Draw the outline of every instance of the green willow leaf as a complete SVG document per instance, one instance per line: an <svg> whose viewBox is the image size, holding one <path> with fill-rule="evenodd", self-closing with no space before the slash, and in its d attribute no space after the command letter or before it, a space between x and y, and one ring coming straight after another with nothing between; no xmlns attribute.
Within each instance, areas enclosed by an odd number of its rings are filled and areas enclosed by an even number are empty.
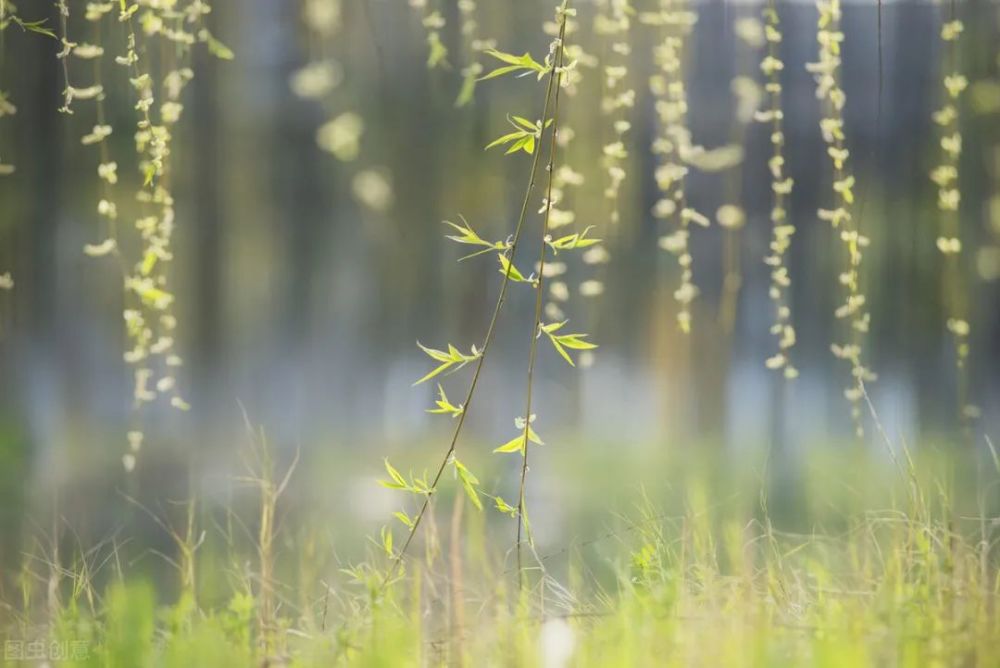
<svg viewBox="0 0 1000 668"><path fill-rule="evenodd" d="M408 490L410 486L402 475L392 466L387 458L383 460L385 468L392 481L380 480L379 484L384 487L389 489Z"/></svg>
<svg viewBox="0 0 1000 668"><path fill-rule="evenodd" d="M502 253L498 253L497 257L500 264L500 273L505 276L509 276L509 279L516 282L535 283L534 279L525 277L521 271Z"/></svg>
<svg viewBox="0 0 1000 668"><path fill-rule="evenodd" d="M587 237L588 233L593 229L593 226L589 226L581 232L564 236L554 240L550 240L545 243L556 252L563 250L572 250L590 247L601 242L601 240Z"/></svg>
<svg viewBox="0 0 1000 668"><path fill-rule="evenodd" d="M495 508L500 512L510 516L511 517L516 517L517 513L517 508L509 504L502 498L498 496L493 496Z"/></svg>
<svg viewBox="0 0 1000 668"><path fill-rule="evenodd" d="M426 347L417 342L418 347L433 360L441 363L413 384L415 386L427 381L447 371L460 369L467 364L479 358L481 352L476 350L474 345L471 354L467 355L462 353L456 348L453 345L449 344L447 352Z"/></svg>
<svg viewBox="0 0 1000 668"><path fill-rule="evenodd" d="M566 349L579 350L592 350L598 347L596 344L583 340L589 335L581 333L561 334L556 333L566 324L567 321L560 322L542 326L541 331L545 333L556 350L570 365L575 367L575 364Z"/></svg>
<svg viewBox="0 0 1000 668"><path fill-rule="evenodd" d="M539 63L532 58L529 53L525 53L521 56L517 56L494 49L489 49L484 52L508 65L496 68L479 79L481 81L491 79L511 73L518 72L528 73L533 72L537 74L539 78L549 71L549 67Z"/></svg>
<svg viewBox="0 0 1000 668"><path fill-rule="evenodd" d="M453 417L458 417L465 410L462 405L454 406L449 400L442 387L439 383L437 386L439 397L435 402L437 407L432 409L427 409L426 412L434 414L449 414Z"/></svg>
<svg viewBox="0 0 1000 668"><path fill-rule="evenodd" d="M498 447L493 450L494 453L507 453L524 452L525 440L524 434L522 433L517 436L506 443Z"/></svg>
<svg viewBox="0 0 1000 668"><path fill-rule="evenodd" d="M464 465L456 458L454 461L456 471L466 493L475 507L479 510L483 509L482 503L479 497L476 487L479 483L478 478Z"/></svg>

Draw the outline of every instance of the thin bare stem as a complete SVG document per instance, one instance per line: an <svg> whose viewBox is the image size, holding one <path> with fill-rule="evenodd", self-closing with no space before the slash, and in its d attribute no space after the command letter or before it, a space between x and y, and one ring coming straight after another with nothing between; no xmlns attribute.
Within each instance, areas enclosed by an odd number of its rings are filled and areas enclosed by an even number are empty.
<svg viewBox="0 0 1000 668"><path fill-rule="evenodd" d="M552 203L552 191L557 149L559 102L565 51L564 44L566 25L566 14L562 13L558 43L558 53L554 59L555 89L549 149L547 188L540 241L538 279L535 289L536 297L527 374L526 403L522 441L523 444L519 491L517 537L516 541L519 589L523 589L524 572L522 566L522 532L526 532L528 540L532 541L530 529L527 525L525 506L526 475L528 467L528 454L533 392L533 376L537 353L537 346L540 330L542 309L547 237Z"/></svg>

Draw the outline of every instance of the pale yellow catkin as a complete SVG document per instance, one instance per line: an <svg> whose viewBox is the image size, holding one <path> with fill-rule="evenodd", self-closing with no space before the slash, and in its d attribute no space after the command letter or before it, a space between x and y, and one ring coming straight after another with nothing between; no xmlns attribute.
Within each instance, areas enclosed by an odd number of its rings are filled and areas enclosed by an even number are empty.
<svg viewBox="0 0 1000 668"><path fill-rule="evenodd" d="M319 147L347 166L350 174L351 192L357 202L369 212L376 215L386 214L396 202L391 175L383 165L365 164L363 147L366 131L364 120L356 110L344 103L352 96L341 92L347 83L343 67L335 56L334 46L342 42L342 0L306 0L302 6L302 18L307 34L308 62L289 77L289 87L296 96L320 104L329 115L316 131L316 142Z"/></svg>
<svg viewBox="0 0 1000 668"><path fill-rule="evenodd" d="M461 107L470 103L473 99L478 78L483 74L484 67L480 60L481 55L487 50L496 48L497 44L496 40L482 36L481 31L482 24L478 16L480 9L479 3L475 0L458 0L457 4L460 18L460 31L466 65L461 69L462 81L455 105Z"/></svg>
<svg viewBox="0 0 1000 668"><path fill-rule="evenodd" d="M428 48L427 66L431 68L439 67L447 65L448 51L441 38L441 33L446 25L446 20L443 14L436 6L436 0L409 0L409 5L419 12L421 23L424 29Z"/></svg>
<svg viewBox="0 0 1000 668"><path fill-rule="evenodd" d="M602 165L605 171L605 185L604 194L609 203L609 220L612 225L620 222L620 205L619 198L621 186L627 176L626 167L629 155L626 136L631 129L630 117L636 101L636 92L630 85L629 70L632 48L629 38L632 9L626 0L601 0L594 24L594 33L603 38L605 55L602 70L601 112L607 119L610 141L604 144L602 151Z"/></svg>
<svg viewBox="0 0 1000 668"><path fill-rule="evenodd" d="M585 177L583 173L574 169L570 163L570 148L576 134L570 123L566 107L572 109L574 105L564 105L556 140L562 158L552 177L551 193L544 198L539 213L548 215L549 240L562 238L570 234L588 234L591 228L581 229L577 214L573 207L575 191L585 185ZM545 263L543 279L554 279L546 281L548 288L544 310L545 317L552 322L566 320L565 305L571 295L571 289L565 278L571 266L578 264L580 255L576 253L565 253ZM571 100L576 95L583 78L582 67L591 68L597 66L597 59L587 52L577 43L568 41L580 28L578 21L571 16L566 16L564 31L568 42L563 45L565 57L571 65L562 68L560 82L564 94ZM576 291L583 297L597 296L593 286L597 281L584 279L580 283ZM544 32L555 40L564 26L556 20L545 23ZM544 269L540 264L535 263L536 272Z"/></svg>
<svg viewBox="0 0 1000 668"><path fill-rule="evenodd" d="M6 91L0 90L0 120L8 116L14 116L17 112L17 108L10 96ZM0 177L7 176L14 174L16 170L15 164L9 162L4 162L4 157L3 148L0 146ZM13 12L12 7L0 0L0 24L4 24L11 19ZM0 283L0 289L4 289L9 290L13 286L7 287ZM0 38L0 47L3 47L2 38Z"/></svg>
<svg viewBox="0 0 1000 668"><path fill-rule="evenodd" d="M982 211L988 241L977 249L975 260L976 272L979 279L985 282L994 282L1000 280L1000 142L994 142L987 150L986 163L989 176L990 195ZM980 80L973 84L969 95L973 111L979 115L990 119L992 123L997 123L1000 118L1000 78L994 77ZM998 43L995 61L1000 67L1000 45Z"/></svg>

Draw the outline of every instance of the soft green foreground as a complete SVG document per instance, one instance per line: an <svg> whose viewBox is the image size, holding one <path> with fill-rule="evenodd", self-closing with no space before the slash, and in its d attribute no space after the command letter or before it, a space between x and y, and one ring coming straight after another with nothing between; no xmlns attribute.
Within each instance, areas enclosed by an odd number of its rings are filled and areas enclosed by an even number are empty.
<svg viewBox="0 0 1000 668"><path fill-rule="evenodd" d="M7 665L25 665L13 658L42 650L30 640L55 641L43 650L57 665L122 666L372 665L632 666L1000 666L1000 624L996 609L1000 585L997 566L997 475L987 454L966 460L930 456L896 467L883 455L854 451L815 454L794 472L772 466L762 495L763 458L757 467L674 458L646 471L663 476L663 486L653 491L648 475L623 516L602 505L605 466L581 472L540 459L538 485L548 468L594 483L590 506L571 497L576 485L558 495L572 511L560 521L573 528L573 541L554 547L538 536L537 555L525 549L525 583L520 595L509 523L492 511L478 512L448 484L406 561L405 574L383 591L379 584L390 562L381 539L372 541L365 562L331 554L351 551L327 536L323 517L282 516L283 499L277 499L279 532L269 535L272 486L257 484L265 503L252 512L226 512L175 512L173 546L145 552L122 536L59 558L64 570L51 570L42 541L29 553L20 572L4 574L6 599L0 613ZM540 500L533 509L538 534L546 530ZM162 551L174 564L165 570L156 556ZM396 524L395 551L405 532ZM300 470L301 484L309 485L309 473ZM773 482L784 475L798 484Z"/></svg>

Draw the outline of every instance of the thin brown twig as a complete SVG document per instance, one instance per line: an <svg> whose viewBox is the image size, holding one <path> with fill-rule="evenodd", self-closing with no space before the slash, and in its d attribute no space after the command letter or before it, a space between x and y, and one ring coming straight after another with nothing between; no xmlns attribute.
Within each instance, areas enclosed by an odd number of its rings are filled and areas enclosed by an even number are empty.
<svg viewBox="0 0 1000 668"><path fill-rule="evenodd" d="M517 536L516 541L519 590L523 590L524 572L522 568L522 532L526 532L528 541L532 540L530 529L527 525L525 506L526 477L528 465L529 434L531 430L531 414L533 395L533 378L541 320L546 248L550 215L552 208L552 193L557 146L559 101L565 53L566 11L568 4L567 0L562 3L560 16L561 20L557 47L558 51L553 61L553 70L555 77L555 89L548 162L547 166L548 176L540 243L538 278L535 286L536 296L527 374L526 405L522 438L522 461L519 490Z"/></svg>

